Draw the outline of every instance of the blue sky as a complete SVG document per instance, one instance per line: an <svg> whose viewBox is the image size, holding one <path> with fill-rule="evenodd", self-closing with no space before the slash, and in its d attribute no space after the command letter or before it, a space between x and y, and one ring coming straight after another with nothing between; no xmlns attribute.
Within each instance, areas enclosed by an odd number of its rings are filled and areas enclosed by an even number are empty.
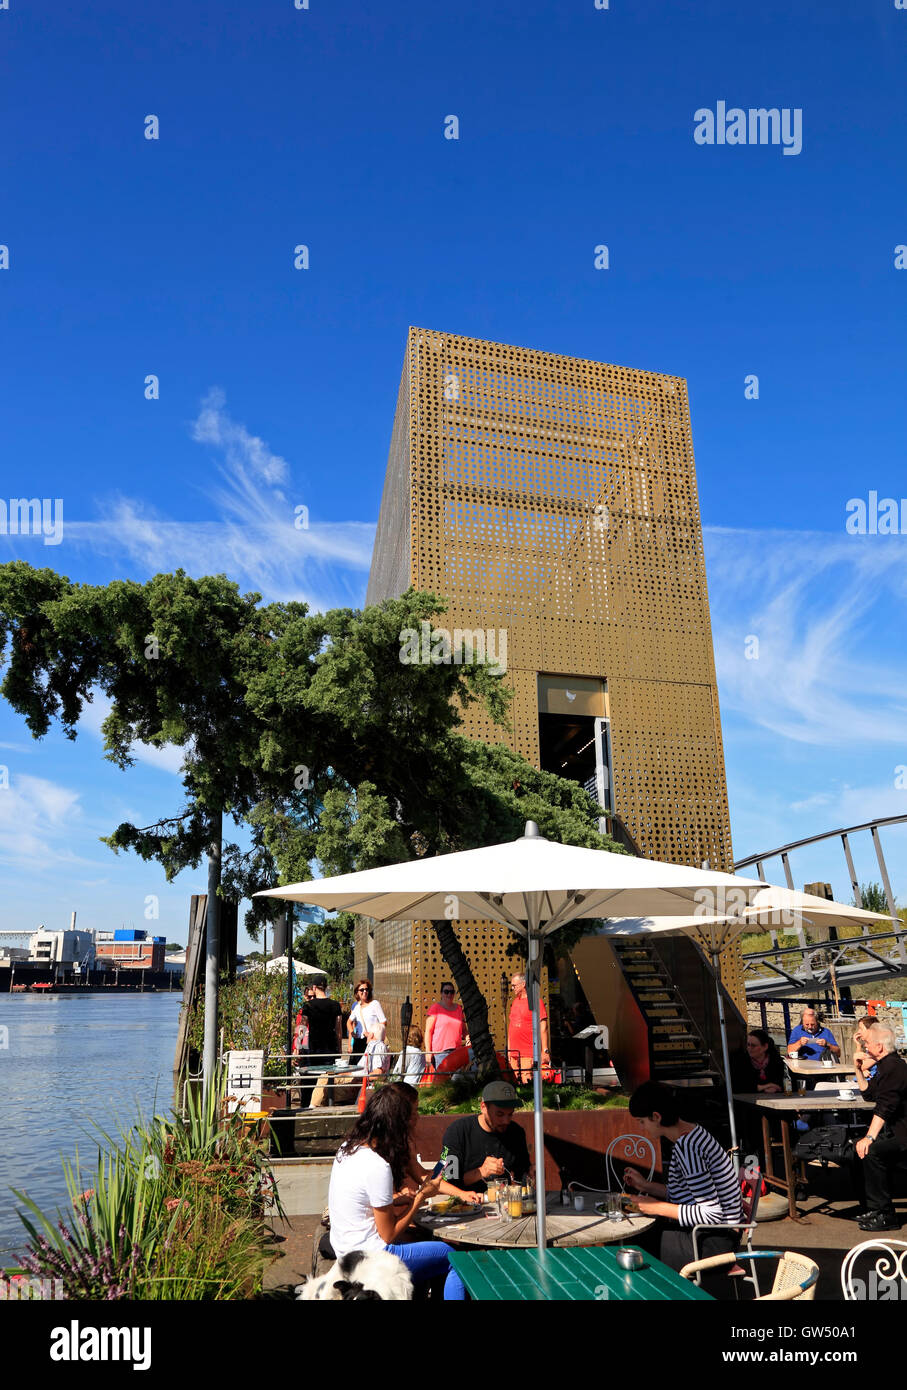
<svg viewBox="0 0 907 1390"><path fill-rule="evenodd" d="M736 852L740 855L907 807L907 696L905 536L846 533L848 499L905 495L905 272L895 268L895 248L907 242L902 93L907 75L907 14L890 1L675 5L663 0L474 0L443 7L403 0L387 3L159 3L143 13L123 1L43 11L13 0L0 14L2 155L0 242L10 250L0 281L4 343L0 495L63 498L63 543L0 536L0 550L94 583L175 568L226 572L267 597L304 597L317 608L363 601L407 326L417 325L685 376L689 384ZM176 755L149 753L126 775L102 762L96 709L74 745L55 734L37 745L7 708L0 709L0 760L10 771L0 802L5 927L62 924L76 907L85 926L145 923L184 939L189 893L204 887L201 871L167 887L156 868L108 851L96 838L125 817L144 823L179 807ZM693 113L718 104L802 111L802 151L787 156L779 145L697 145ZM795 880L826 877L847 893L836 853L794 859ZM897 892L907 893L903 831L884 837ZM293 269L296 245L309 246L310 269ZM309 531L293 528L295 506L309 507ZM609 246L610 269L593 268L597 244ZM160 399L144 399L147 374L160 377ZM871 855L861 850L860 876L878 877ZM143 138L148 114L159 117L160 139ZM458 116L459 140L444 139L446 116ZM759 399L744 398L747 375L759 376ZM144 918L148 895L159 896L159 920ZM747 637L759 636L759 659L745 658Z"/></svg>

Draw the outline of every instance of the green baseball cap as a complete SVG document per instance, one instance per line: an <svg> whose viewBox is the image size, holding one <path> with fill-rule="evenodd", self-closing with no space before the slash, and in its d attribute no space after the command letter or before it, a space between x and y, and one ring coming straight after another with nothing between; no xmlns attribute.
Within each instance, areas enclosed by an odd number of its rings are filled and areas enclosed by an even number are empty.
<svg viewBox="0 0 907 1390"><path fill-rule="evenodd" d="M520 1107L522 1103L513 1086L505 1081L494 1081L487 1084L483 1090L481 1098L485 1104L492 1104L505 1107Z"/></svg>

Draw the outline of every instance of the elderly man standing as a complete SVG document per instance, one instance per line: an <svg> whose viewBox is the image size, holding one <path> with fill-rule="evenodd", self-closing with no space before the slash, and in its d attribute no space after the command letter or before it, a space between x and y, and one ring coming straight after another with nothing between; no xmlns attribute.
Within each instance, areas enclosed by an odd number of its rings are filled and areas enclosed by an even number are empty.
<svg viewBox="0 0 907 1390"><path fill-rule="evenodd" d="M862 1230L872 1232L900 1229L901 1224L892 1202L890 1187L890 1169L907 1153L907 1063L896 1054L894 1034L890 1028L877 1025L866 1031L861 1052L855 1060L857 1080L865 1100L875 1104L875 1110L866 1135L856 1143L856 1154L863 1164L862 1171L867 1211L857 1222ZM873 1065L876 1069L870 1080L866 1076Z"/></svg>
<svg viewBox="0 0 907 1390"><path fill-rule="evenodd" d="M532 1020L526 988L526 977L522 974L515 974L511 980L512 1002L509 1015L508 1042L507 1058L518 1080L531 1079L533 1047L532 1042ZM544 1068L550 1064L549 1041L549 1027L544 1003L540 998L539 1003L540 1014L541 1064Z"/></svg>

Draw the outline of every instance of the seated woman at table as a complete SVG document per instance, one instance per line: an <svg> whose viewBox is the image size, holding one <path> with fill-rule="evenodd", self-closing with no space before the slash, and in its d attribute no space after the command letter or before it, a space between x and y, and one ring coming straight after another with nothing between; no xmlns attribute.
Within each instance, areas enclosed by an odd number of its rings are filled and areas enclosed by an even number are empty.
<svg viewBox="0 0 907 1390"><path fill-rule="evenodd" d="M733 1164L716 1139L700 1126L680 1118L677 1100L670 1088L656 1081L647 1081L630 1098L629 1111L658 1150L661 1138L672 1142L667 1185L645 1180L635 1167L626 1167L625 1178L628 1189L644 1194L637 1202L642 1215L663 1218L659 1256L664 1263L678 1271L694 1258L691 1227L701 1225L730 1228L699 1236L699 1257L704 1258L736 1250L735 1230L743 1224L741 1190Z"/></svg>
<svg viewBox="0 0 907 1390"><path fill-rule="evenodd" d="M777 1046L763 1029L753 1029L748 1033L745 1052L738 1052L731 1059L731 1079L734 1092L750 1094L758 1092L770 1094L784 1092L784 1064Z"/></svg>
<svg viewBox="0 0 907 1390"><path fill-rule="evenodd" d="M441 1180L426 1178L403 1210L394 1205L394 1189L402 1187L411 1161L411 1139L417 1094L412 1087L400 1083L383 1086L372 1095L334 1160L329 1187L330 1241L337 1258L353 1250L385 1250L403 1260L417 1284L445 1275L444 1300L461 1302L466 1297L464 1285L449 1263L449 1248L441 1241L405 1242L405 1234L419 1208L440 1190Z"/></svg>
<svg viewBox="0 0 907 1390"><path fill-rule="evenodd" d="M753 1029L748 1033L745 1052L739 1051L731 1057L731 1084L733 1093L750 1094L784 1094L784 1062L776 1045L763 1029ZM762 1117L766 1112L760 1112L750 1105L735 1106L739 1141L745 1167L754 1159L764 1168L765 1162ZM779 1127L777 1117L769 1116L770 1133L776 1138Z"/></svg>

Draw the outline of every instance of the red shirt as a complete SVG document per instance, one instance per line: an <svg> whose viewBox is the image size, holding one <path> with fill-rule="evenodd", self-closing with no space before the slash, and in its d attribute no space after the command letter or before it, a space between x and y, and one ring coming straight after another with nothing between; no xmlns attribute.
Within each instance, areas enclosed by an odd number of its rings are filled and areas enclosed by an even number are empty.
<svg viewBox="0 0 907 1390"><path fill-rule="evenodd" d="M520 997L516 998L511 1006L509 1018L508 1051L527 1056L532 1056L532 1023L527 994L523 993ZM540 1020L548 1019L544 1003L540 999Z"/></svg>

